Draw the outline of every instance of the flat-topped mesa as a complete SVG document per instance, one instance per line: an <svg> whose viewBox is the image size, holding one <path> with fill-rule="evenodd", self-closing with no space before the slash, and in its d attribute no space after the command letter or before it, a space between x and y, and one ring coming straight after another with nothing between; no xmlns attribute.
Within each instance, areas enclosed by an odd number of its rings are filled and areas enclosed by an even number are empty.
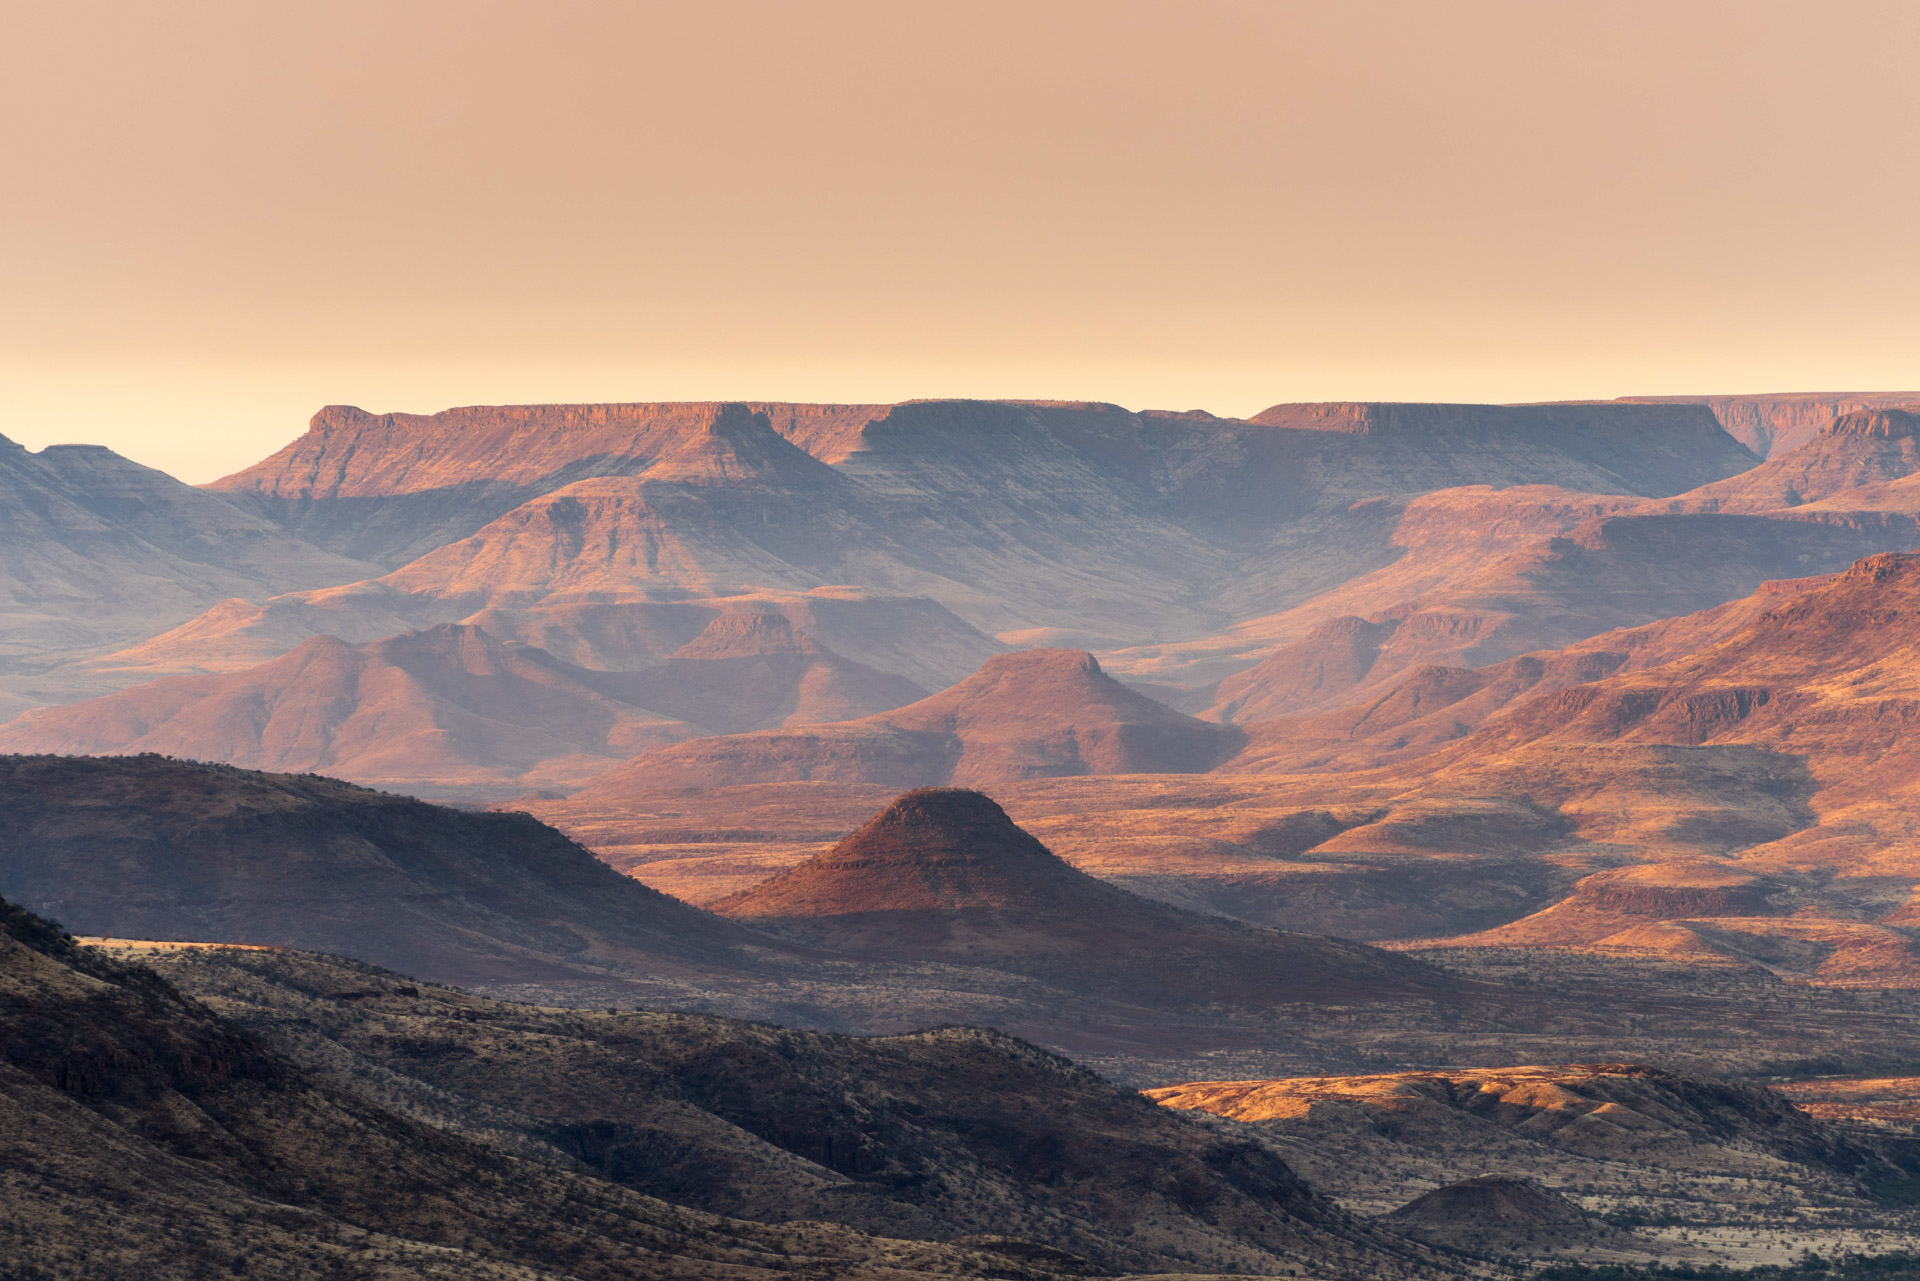
<svg viewBox="0 0 1920 1281"><path fill-rule="evenodd" d="M714 905L713 911L739 919L825 917L877 912L912 912L981 909L1030 912L1068 911L1077 905L1125 905L1125 894L1071 867L1011 820L996 802L978 791L953 788L925 788L903 794L868 823L816 858Z"/></svg>
<svg viewBox="0 0 1920 1281"><path fill-rule="evenodd" d="M1838 415L1819 434L1823 437L1856 437L1888 439L1909 439L1920 435L1920 405L1911 407L1864 409Z"/></svg>
<svg viewBox="0 0 1920 1281"><path fill-rule="evenodd" d="M212 483L209 488L304 499L428 492L449 485L487 481L520 484L547 483L557 474L574 478L604 474L629 474L666 455L677 444L711 427L730 406L765 416L772 429L822 458L843 452L865 424L887 407L867 405L815 405L713 401L689 402L467 406L430 414L374 413L349 405L329 405L313 415L306 433L262 462Z"/></svg>
<svg viewBox="0 0 1920 1281"><path fill-rule="evenodd" d="M1605 432L1630 436L1645 432L1723 435L1725 431L1706 405L1621 403L1617 402L1525 405L1471 404L1436 402L1314 402L1276 404L1246 420L1257 425L1374 436L1515 433L1534 435L1559 431Z"/></svg>

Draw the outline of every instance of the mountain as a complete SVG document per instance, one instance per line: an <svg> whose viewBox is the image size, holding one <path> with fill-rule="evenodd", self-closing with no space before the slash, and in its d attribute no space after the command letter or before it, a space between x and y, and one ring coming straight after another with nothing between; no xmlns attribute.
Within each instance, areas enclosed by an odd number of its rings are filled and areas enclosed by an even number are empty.
<svg viewBox="0 0 1920 1281"><path fill-rule="evenodd" d="M370 566L316 548L224 500L95 446L53 446L34 454L0 437L0 540L8 550L0 575L0 674L31 673L72 657L76 651L94 650L167 629L226 597L263 595L367 577ZM16 679L16 695L28 703L42 701Z"/></svg>
<svg viewBox="0 0 1920 1281"><path fill-rule="evenodd" d="M1275 405L1247 420L1257 426L1362 438L1364 445L1327 457L1357 482L1376 469L1396 480L1385 492L1422 492L1468 484L1549 484L1596 493L1676 493L1752 465L1753 455L1723 431L1712 413L1677 404L1498 405L1337 402Z"/></svg>
<svg viewBox="0 0 1920 1281"><path fill-rule="evenodd" d="M1881 408L1838 415L1798 448L1774 456L1751 471L1703 486L1672 501L1690 510L1757 512L1793 508L1822 501L1845 507L1847 491L1912 476L1920 469L1920 413L1911 409Z"/></svg>
<svg viewBox="0 0 1920 1281"><path fill-rule="evenodd" d="M0 728L0 751L111 754L153 752L275 771L317 772L424 794L501 798L534 788L575 786L648 746L707 732L840 717L899 706L925 693L907 680L843 659L794 629L782 612L738 607L724 610L666 661L637 672L599 672L568 665L536 647L503 644L481 627L453 623L358 645L320 634L279 658L231 673L166 677L88 701L31 712Z"/></svg>
<svg viewBox="0 0 1920 1281"><path fill-rule="evenodd" d="M988 796L961 789L928 789L908 793L825 853L711 906L713 911L811 944L862 957L981 965L1147 1006L1270 1002L1283 992L1290 999L1339 1000L1343 995L1440 994L1432 974L1387 953L1330 939L1252 929L1136 897L1072 868L1023 831Z"/></svg>
<svg viewBox="0 0 1920 1281"><path fill-rule="evenodd" d="M1427 966L1357 945L1257 932L1178 913L1156 928L1111 936L1134 949L1128 964L1156 985L1140 992L1031 963L1031 950L901 960L822 948L700 911L619 874L527 814L456 811L309 775L287 777L146 756L107 758L0 757L0 892L95 936L323 949L420 977L554 1006L686 1009L873 1035L959 1022L985 1023L1133 1077L1228 1049L1271 1071L1347 1059L1354 1041L1386 1037L1440 1006L1462 1027L1481 1028L1514 994L1477 984L1442 984ZM1060 923L1068 947L1090 965L1100 922ZM1187 991L1209 992L1233 1003L1180 1004ZM1225 961L1193 954L1190 936L1209 940Z"/></svg>
<svg viewBox="0 0 1920 1281"><path fill-rule="evenodd" d="M670 1001L688 984L757 968L740 949L755 945L752 935L616 874L572 842L524 815L460 812L319 777L265 774L154 757L90 758L0 756L0 894L84 933L137 938L269 943L337 952L432 980L467 984L560 982L612 974Z"/></svg>
<svg viewBox="0 0 1920 1281"><path fill-rule="evenodd" d="M453 1132L704 1211L777 1224L808 1221L998 1253L1037 1268L1090 1272L1232 1267L1275 1274L1295 1265L1319 1272L1369 1266L1395 1275L1435 1261L1331 1206L1294 1178L1258 1137L1227 1135L1201 1117L1166 1110L1057 1056L988 1029L951 1027L890 1037L843 1037L693 1015L541 1009L434 987L336 958L288 951L181 950L145 953L164 977L292 1060L347 1087L377 1080L384 1095Z"/></svg>
<svg viewBox="0 0 1920 1281"><path fill-rule="evenodd" d="M1606 955L1658 956L1719 970L1747 966L1791 984L1920 984L1907 890L1915 766L1905 733L1917 707L1911 617L1920 611L1920 556L1886 553L1837 575L1774 583L1744 600L1477 670L1425 668L1364 705L1254 724L1243 749L1208 774L1035 779L996 787L1017 817L1076 865L1160 898L1268 925L1434 947L1565 948ZM676 831L753 815L726 851L733 886L786 868L847 824L834 784L736 784L709 801L605 787L543 811L651 878L651 844L668 808ZM716 899L726 881L705 875Z"/></svg>
<svg viewBox="0 0 1920 1281"><path fill-rule="evenodd" d="M569 666L534 648L505 646L477 627L450 624L355 646L323 634L269 663L228 674L167 677L79 704L39 709L0 727L0 751L78 755L158 753L272 771L315 772L431 793L511 795L538 786L576 784L650 744L687 736L699 730L623 695L602 675Z"/></svg>
<svg viewBox="0 0 1920 1281"><path fill-rule="evenodd" d="M11 1277L87 1281L115 1276L195 1281L212 1276L265 1276L310 1281L346 1276L606 1281L627 1276L702 1279L790 1276L795 1267L875 1280L972 1273L1042 1280L1056 1275L1043 1248L1025 1262L1008 1256L1018 1243L992 1242L984 1249L876 1238L819 1222L772 1225L723 1218L636 1193L563 1160L543 1160L412 1117L291 1061L144 969L75 945L58 928L0 901L0 1143L8 1174L0 1193L0 1271ZM1270 1240L1313 1254L1398 1270L1417 1258L1416 1248L1347 1225L1336 1211L1310 1207L1329 1227L1262 1206ZM1233 1192L1242 1206L1266 1186L1308 1202L1281 1162L1254 1148L1265 1167L1240 1174ZM1185 1168L1200 1175L1203 1142L1188 1142ZM1243 1255L1261 1253L1257 1227L1246 1244L1227 1238ZM399 1000L418 997L417 986L391 984Z"/></svg>
<svg viewBox="0 0 1920 1281"><path fill-rule="evenodd" d="M707 425L725 408L721 403L473 406L430 415L369 413L352 406L327 406L314 415L305 434L262 462L208 486L324 546L394 567L443 544L463 538L526 500L591 477L639 474ZM848 433L885 408L880 406L753 405L790 439L832 457Z"/></svg>
<svg viewBox="0 0 1920 1281"><path fill-rule="evenodd" d="M314 536L396 566L395 587L442 596L478 592L501 604L567 591L690 592L800 590L832 583L937 599L977 626L1027 642L1118 635L1147 639L1155 622L1223 624L1317 583L1379 566L1375 512L1348 512L1355 503L1466 484L1551 484L1664 497L1747 468L1754 460L1698 406L1291 406L1246 422L1084 403L941 401L874 407L682 405L451 411L432 420L326 410L304 438L261 466L221 482L221 490Z"/></svg>
<svg viewBox="0 0 1920 1281"><path fill-rule="evenodd" d="M768 726L834 721L895 708L923 697L926 692L909 680L844 659L795 626L785 613L763 608L730 608L720 613L699 634L658 665L637 672L602 678L602 684L635 703L721 730L742 731Z"/></svg>
<svg viewBox="0 0 1920 1281"><path fill-rule="evenodd" d="M1392 602L1370 618L1338 617L1218 684L1211 716L1240 724L1266 717L1329 709L1383 694L1414 668L1438 666L1480 668L1533 651L1564 648L1596 634L1704 610L1759 589L1767 581L1840 570L1865 555L1920 546L1920 520L1904 512L1809 511L1785 516L1702 513L1628 513L1599 517L1532 543L1413 598ZM1340 593L1354 599L1370 584L1362 578Z"/></svg>
<svg viewBox="0 0 1920 1281"><path fill-rule="evenodd" d="M126 684L163 675L240 670L286 653L312 637L328 634L356 644L455 621L480 628L503 641L538 647L581 668L615 672L647 669L673 657L724 614L767 613L785 617L795 639L781 639L775 624L759 633L776 652L811 643L854 662L927 688L950 684L975 670L987 657L1007 649L929 599L887 596L844 587L669 601L607 599L593 593L520 607L480 605L464 598L446 599L402 593L376 580L335 588L281 595L261 602L226 601L176 629L71 668L73 678ZM716 714L702 723L726 726L729 718Z"/></svg>
<svg viewBox="0 0 1920 1281"><path fill-rule="evenodd" d="M1770 395L1741 395L1621 398L1620 403L1705 405L1727 432L1760 457L1773 458L1799 448L1837 417L1858 411L1920 404L1920 392L1794 393Z"/></svg>
<svg viewBox="0 0 1920 1281"><path fill-rule="evenodd" d="M1181 715L1115 681L1085 652L1041 649L995 656L973 675L944 691L903 707L851 721L696 740L670 748L650 749L598 780L599 794L802 779L881 783L902 788L1082 774L1198 772L1230 754L1240 740L1235 732Z"/></svg>
<svg viewBox="0 0 1920 1281"><path fill-rule="evenodd" d="M1273 722L1231 767L1323 768L1322 804L1393 796L1381 817L1324 839L1303 858L1341 858L1366 848L1434 852L1457 847L1445 829L1499 797L1552 817L1513 843L1514 854L1581 872L1535 910L1452 939L1453 945L1569 948L1662 955L1705 965L1755 965L1796 982L1909 986L1920 982L1920 961L1907 934L1909 862L1902 853L1920 770L1904 733L1920 706L1912 619L1920 614L1920 555L1886 554L1865 558L1840 574L1771 586L1747 600L1483 670L1423 673L1361 714ZM1391 762L1376 775L1336 771Z"/></svg>
<svg viewBox="0 0 1920 1281"><path fill-rule="evenodd" d="M1330 588L1281 613L1243 620L1217 636L1137 647L1106 656L1113 668L1132 680L1172 680L1190 686L1212 675L1210 718L1238 723L1322 711L1372 700L1420 666L1482 667L1534 650L1564 647L1601 632L1702 610L1754 590L1764 581L1838 570L1861 556L1920 547L1920 493L1910 413L1890 409L1841 415L1800 449L1674 497L1653 500L1537 488L1438 490L1410 500L1393 525L1389 541L1400 553L1390 563Z"/></svg>

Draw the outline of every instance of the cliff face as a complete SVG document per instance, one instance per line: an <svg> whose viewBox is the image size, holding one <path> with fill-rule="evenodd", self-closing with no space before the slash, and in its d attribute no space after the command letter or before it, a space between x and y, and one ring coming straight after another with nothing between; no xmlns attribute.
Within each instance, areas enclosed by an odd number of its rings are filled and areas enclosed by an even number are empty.
<svg viewBox="0 0 1920 1281"><path fill-rule="evenodd" d="M1676 500L1676 505L1703 511L1758 512L1788 509L1819 502L1842 507L1848 506L1852 491L1898 481L1920 471L1920 414L1896 408L1857 410L1834 417L1797 448L1778 453L1751 471L1702 487Z"/></svg>
<svg viewBox="0 0 1920 1281"><path fill-rule="evenodd" d="M1920 404L1920 391L1903 392L1829 393L1795 393L1771 395L1623 398L1622 403L1693 404L1706 406L1730 434L1762 458L1778 457L1799 448L1819 433L1836 417L1858 411Z"/></svg>

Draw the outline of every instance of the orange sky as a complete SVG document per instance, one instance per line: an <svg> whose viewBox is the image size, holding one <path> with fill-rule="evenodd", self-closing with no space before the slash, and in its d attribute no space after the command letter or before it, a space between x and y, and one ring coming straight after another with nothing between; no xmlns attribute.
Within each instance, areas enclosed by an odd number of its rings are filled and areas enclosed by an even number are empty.
<svg viewBox="0 0 1920 1281"><path fill-rule="evenodd" d="M1304 397L1523 399L1663 392L1920 387L1919 5L1908 3L1429 3L914 3L521 3L130 3L10 4L0 25L0 432L28 444L96 440L197 482L270 453L328 400L409 411L505 400L712 398L883 400L919 395L1084 397L1233 414Z"/></svg>

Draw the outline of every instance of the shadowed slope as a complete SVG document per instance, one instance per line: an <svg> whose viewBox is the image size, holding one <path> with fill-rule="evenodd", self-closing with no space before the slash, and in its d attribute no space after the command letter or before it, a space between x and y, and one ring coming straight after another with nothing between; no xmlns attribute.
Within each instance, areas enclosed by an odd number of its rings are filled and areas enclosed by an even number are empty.
<svg viewBox="0 0 1920 1281"><path fill-rule="evenodd" d="M809 779L911 786L987 783L1022 778L1121 773L1194 772L1207 769L1239 745L1239 732L1208 724L1168 709L1106 676L1089 653L1065 650L1028 650L994 657L961 683L916 703L854 721L699 740L672 749L650 750L605 776L596 784L605 795L647 789Z"/></svg>
<svg viewBox="0 0 1920 1281"><path fill-rule="evenodd" d="M55 928L0 900L0 1274L39 1281L88 1281L124 1277L174 1281L245 1275L315 1281L345 1277L472 1278L476 1281L612 1281L635 1277L744 1281L806 1273L883 1281L961 1273L1049 1278L1049 1258L1024 1267L996 1251L869 1237L832 1224L757 1224L683 1208L592 1176L561 1153L500 1144L497 1128L478 1141L397 1111L325 1076L343 1057L338 1051L314 1068L297 1065L147 970L74 945ZM1346 1258L1391 1266L1417 1252L1314 1201L1276 1157L1247 1144L1260 1165L1214 1183L1243 1206L1239 1224L1210 1243L1259 1256ZM392 975L334 962L307 970L300 994L310 1009L324 993L406 1007L421 991ZM1079 1073L1080 1093L1120 1093ZM1161 1131L1204 1152L1204 1134ZM719 1027L717 1052L748 1048Z"/></svg>
<svg viewBox="0 0 1920 1281"><path fill-rule="evenodd" d="M576 978L598 966L649 980L735 972L750 965L735 950L753 940L741 930L615 873L572 842L524 815L460 812L321 778L264 774L153 757L81 758L0 756L0 892L85 934L270 943L336 952L438 981L464 983Z"/></svg>
<svg viewBox="0 0 1920 1281"><path fill-rule="evenodd" d="M1631 1210L1642 1220L1678 1219L1723 1231L1703 1233L1699 1245L1727 1250L1731 1226L1788 1254L1804 1248L1808 1220L1873 1211L1866 1191L1876 1184L1902 1180L1914 1157L1906 1136L1827 1124L1793 1107L1777 1092L1751 1082L1620 1062L1427 1070L1392 1074L1185 1083L1146 1091L1166 1107L1204 1110L1236 1119L1280 1143L1303 1174L1347 1205L1420 1236L1423 1228L1481 1228L1480 1250L1543 1256L1569 1244L1641 1257L1710 1259L1674 1239L1612 1233L1563 1201L1545 1200L1511 1181L1533 1181L1596 1210ZM1469 1233L1432 1239L1473 1247ZM1476 1189L1459 1182L1465 1175L1495 1180ZM1887 1204L1879 1212L1896 1221L1907 1212ZM1734 1249L1724 1262L1756 1261Z"/></svg>
<svg viewBox="0 0 1920 1281"><path fill-rule="evenodd" d="M694 1015L543 1009L410 984L389 973L313 953L200 951L159 954L149 964L294 1059L349 1083L371 1078L440 1124L567 1165L576 1159L601 1178L717 1213L780 1223L821 1220L863 1230L995 1248L1038 1265L1135 1271L1189 1268L1198 1258L1268 1274L1282 1261L1317 1272L1363 1267L1391 1276L1418 1254L1337 1210L1299 1183L1258 1139L1161 1108L1058 1057L992 1030L952 1027L888 1037L846 1037Z"/></svg>

